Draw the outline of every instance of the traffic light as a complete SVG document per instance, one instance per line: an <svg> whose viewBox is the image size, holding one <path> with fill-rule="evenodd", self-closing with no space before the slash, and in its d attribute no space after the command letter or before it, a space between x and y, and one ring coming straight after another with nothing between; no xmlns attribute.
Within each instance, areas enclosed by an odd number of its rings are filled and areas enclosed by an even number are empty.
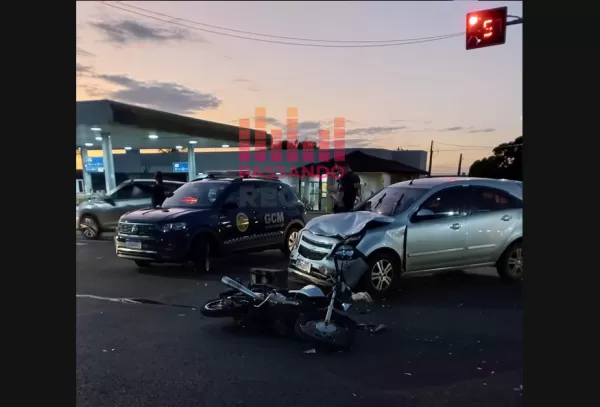
<svg viewBox="0 0 600 407"><path fill-rule="evenodd" d="M471 12L466 15L466 50L476 49L491 46L504 44L506 40L507 12L507 6L498 8Z"/></svg>

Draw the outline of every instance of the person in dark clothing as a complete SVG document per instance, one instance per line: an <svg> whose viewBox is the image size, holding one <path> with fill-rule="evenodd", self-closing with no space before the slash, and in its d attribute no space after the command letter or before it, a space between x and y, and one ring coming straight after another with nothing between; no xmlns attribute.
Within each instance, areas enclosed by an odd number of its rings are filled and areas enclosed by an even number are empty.
<svg viewBox="0 0 600 407"><path fill-rule="evenodd" d="M155 175L155 183L152 190L152 208L156 207L161 206L164 201L166 197L166 189L163 182L163 175L159 170Z"/></svg>
<svg viewBox="0 0 600 407"><path fill-rule="evenodd" d="M339 195L338 204L334 208L334 213L350 212L354 207L357 198L360 198L361 192L361 181L359 176L351 170L348 164L344 164L344 173L338 180L338 191Z"/></svg>

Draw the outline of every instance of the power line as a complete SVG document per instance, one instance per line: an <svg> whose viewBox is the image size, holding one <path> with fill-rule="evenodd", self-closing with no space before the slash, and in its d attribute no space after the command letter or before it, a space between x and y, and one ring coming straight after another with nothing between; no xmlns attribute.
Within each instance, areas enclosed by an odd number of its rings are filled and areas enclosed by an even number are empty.
<svg viewBox="0 0 600 407"><path fill-rule="evenodd" d="M315 42L342 43L387 43L408 42L442 38L448 35L463 35L464 33L447 34L434 36L391 40L335 40L315 39L296 37L290 37L246 31L208 24L187 19L176 17L166 14L150 10L137 6L131 5L121 1L114 1L119 4L119 5L143 11L144 12L156 15L197 25L219 29L219 30L230 31L239 33L272 38L281 39L300 41Z"/></svg>
<svg viewBox="0 0 600 407"><path fill-rule="evenodd" d="M506 143L507 145L503 146L497 145L499 146L483 146L465 145L461 145L445 143L437 142L436 140L436 144L454 147L464 148L483 149L494 149L500 147L505 148L509 148L523 146L523 143L516 144ZM447 151L453 151L451 150L444 150Z"/></svg>
<svg viewBox="0 0 600 407"><path fill-rule="evenodd" d="M171 20L167 20L154 16L137 12L133 10L104 2L100 2L100 4L148 18L194 30L230 37L260 42L288 45L310 47L339 48L367 48L384 47L408 45L430 42L452 38L465 35L464 33L450 34L429 39L415 40L416 41L397 43L374 44L364 45L344 45L322 44L313 44L297 43L273 40L246 37L239 35L218 32L188 25L176 22L178 18L170 16Z"/></svg>

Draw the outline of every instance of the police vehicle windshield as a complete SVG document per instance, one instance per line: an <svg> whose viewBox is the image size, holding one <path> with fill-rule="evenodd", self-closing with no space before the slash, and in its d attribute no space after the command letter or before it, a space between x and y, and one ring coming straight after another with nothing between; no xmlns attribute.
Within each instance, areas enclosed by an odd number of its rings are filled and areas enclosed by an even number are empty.
<svg viewBox="0 0 600 407"><path fill-rule="evenodd" d="M401 213L413 205L417 199L423 195L428 190L426 189L407 187L400 187L390 186L383 189L374 195L361 205L360 204L360 209L367 210L388 216L392 216Z"/></svg>
<svg viewBox="0 0 600 407"><path fill-rule="evenodd" d="M191 182L184 185L175 191L172 196L168 197L162 204L162 208L177 208L188 207L202 209L207 209L212 207L212 205L221 193L229 184L228 182L208 181L201 181L197 182Z"/></svg>

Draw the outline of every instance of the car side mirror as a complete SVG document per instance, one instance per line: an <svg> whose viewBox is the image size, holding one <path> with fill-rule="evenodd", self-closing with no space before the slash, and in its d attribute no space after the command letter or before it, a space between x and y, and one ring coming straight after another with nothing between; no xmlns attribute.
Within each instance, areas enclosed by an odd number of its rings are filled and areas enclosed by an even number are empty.
<svg viewBox="0 0 600 407"><path fill-rule="evenodd" d="M415 221L423 220L424 219L432 216L435 215L434 212L428 209L424 209L424 208L419 210L412 216L412 220Z"/></svg>
<svg viewBox="0 0 600 407"><path fill-rule="evenodd" d="M235 202L225 202L224 204L223 202L222 208L224 211L228 211L235 210L239 208L239 205Z"/></svg>
<svg viewBox="0 0 600 407"><path fill-rule="evenodd" d="M115 202L113 198L109 197L104 197L103 200L107 203L113 206L115 205Z"/></svg>

